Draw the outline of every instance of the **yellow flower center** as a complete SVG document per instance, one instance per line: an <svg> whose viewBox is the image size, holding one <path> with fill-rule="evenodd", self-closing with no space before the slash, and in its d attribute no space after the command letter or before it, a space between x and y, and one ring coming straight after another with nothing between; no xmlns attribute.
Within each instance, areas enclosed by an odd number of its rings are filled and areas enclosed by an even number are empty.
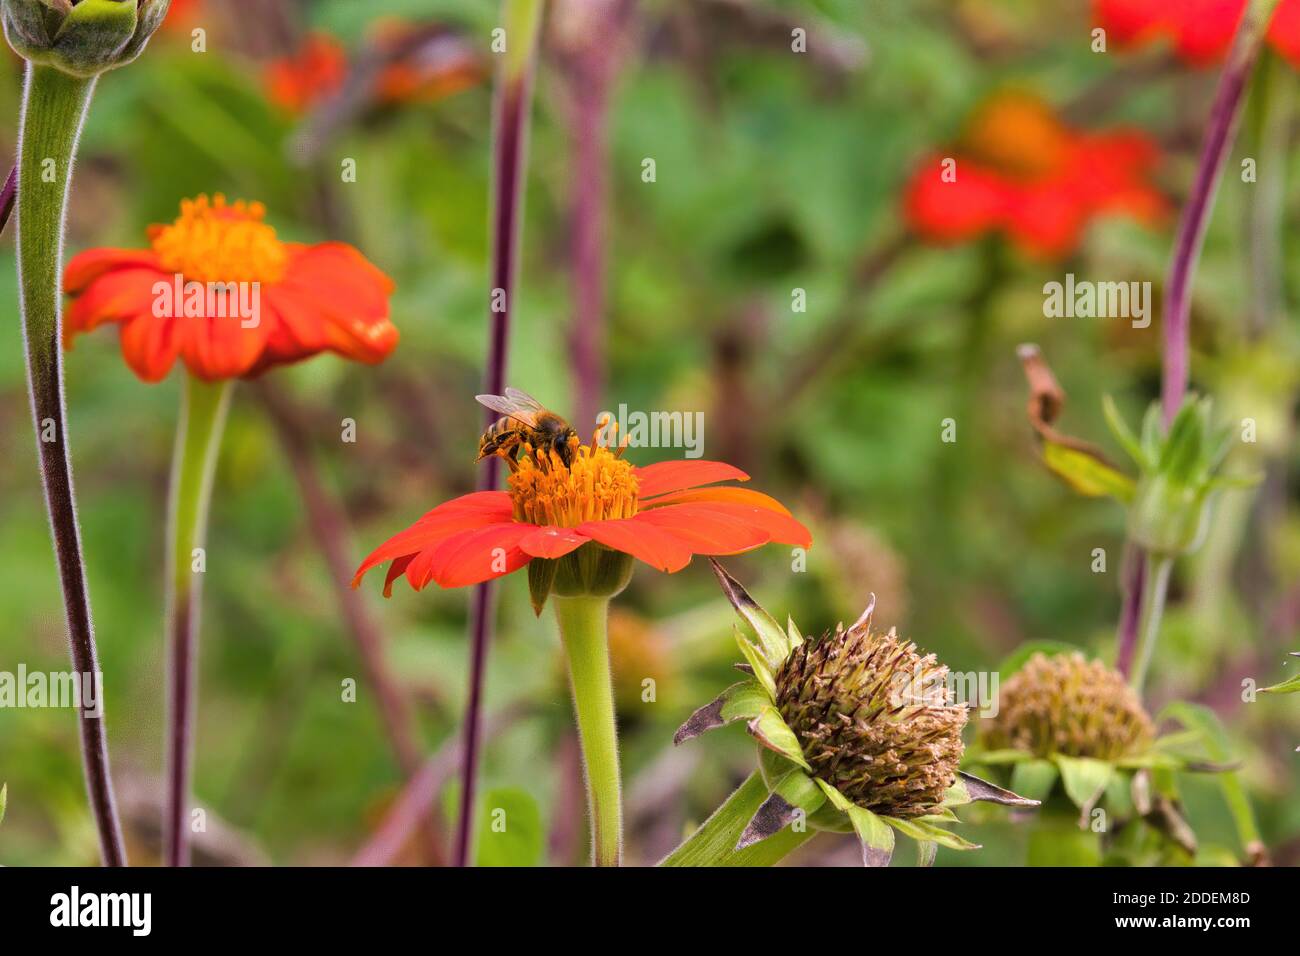
<svg viewBox="0 0 1300 956"><path fill-rule="evenodd" d="M962 140L962 146L972 157L1014 177L1033 179L1049 174L1061 165L1069 148L1070 138L1067 130L1046 104L1028 94L1004 93L987 102L973 117Z"/></svg>
<svg viewBox="0 0 1300 956"><path fill-rule="evenodd" d="M638 481L630 464L594 441L592 446L580 445L576 437L570 439L571 467L566 467L556 451L536 449L526 444L518 466L508 478L515 520L544 526L574 527L586 521L626 518L638 513Z"/></svg>
<svg viewBox="0 0 1300 956"><path fill-rule="evenodd" d="M164 270L183 275L187 280L201 282L251 282L274 283L284 276L288 257L286 247L277 239L275 229L263 222L265 207L260 202L248 203L241 200L229 206L222 194L216 194L211 200L205 195L181 202L181 214L172 224L152 226L149 233L153 248Z"/></svg>

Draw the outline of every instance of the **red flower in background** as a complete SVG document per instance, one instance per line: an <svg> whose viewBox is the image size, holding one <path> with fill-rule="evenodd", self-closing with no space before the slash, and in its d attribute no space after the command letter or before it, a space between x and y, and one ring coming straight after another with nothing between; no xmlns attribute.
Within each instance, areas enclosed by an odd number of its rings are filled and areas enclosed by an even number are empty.
<svg viewBox="0 0 1300 956"><path fill-rule="evenodd" d="M172 0L163 23L163 29L175 32L187 32L196 23L204 0Z"/></svg>
<svg viewBox="0 0 1300 956"><path fill-rule="evenodd" d="M1029 95L1009 93L992 98L972 118L964 135L947 156L937 154L926 160L905 189L904 210L908 223L922 237L940 243L955 243L1000 230L1028 254L1043 258L1058 258L1075 250L1088 223L1102 215L1121 214L1146 222L1158 221L1166 209L1165 199L1147 182L1159 156L1156 145L1139 132L1086 133L1066 126L1043 102Z"/></svg>
<svg viewBox="0 0 1300 956"><path fill-rule="evenodd" d="M399 334L388 318L392 281L352 247L338 242L310 246L279 241L273 228L263 222L264 208L260 203L228 205L222 195L182 201L181 214L172 224L150 226L148 250L105 248L87 250L73 258L65 271L64 288L73 299L66 315L63 332L65 347L70 348L76 336L106 323L120 324L123 359L142 380L161 381L179 356L192 374L208 382L254 374L328 350L365 363L381 362L396 345ZM256 295L257 315L245 316Z"/></svg>
<svg viewBox="0 0 1300 956"><path fill-rule="evenodd" d="M383 20L377 25L369 53L379 65L368 95L371 103L379 106L439 100L481 82L486 75L480 59L458 34L437 25L413 25L397 20ZM269 99L290 113L301 114L342 91L351 69L348 55L341 42L326 33L310 34L297 53L272 62L266 69L265 78Z"/></svg>
<svg viewBox="0 0 1300 956"><path fill-rule="evenodd" d="M1161 39L1170 39L1176 52L1184 61L1196 65L1212 64L1223 58L1230 46L1247 4L1247 0L1094 0L1094 21L1107 31L1108 38L1120 46L1134 46ZM1266 40L1294 65L1300 66L1300 0L1281 0L1271 21Z"/></svg>
<svg viewBox="0 0 1300 956"><path fill-rule="evenodd" d="M535 558L558 559L590 542L634 557L670 574L684 568L694 555L724 555L745 552L770 542L810 547L811 535L778 501L759 492L733 486L700 487L730 480L747 481L749 476L729 464L700 460L662 462L638 469L598 444L578 447L574 437L572 465L566 468L556 453L526 452L509 478L510 490L475 492L443 503L373 551L359 567L352 585L357 587L368 570L391 560L383 593L390 597L393 582L403 574L413 589L420 590L433 580L444 588L464 587L520 569Z"/></svg>

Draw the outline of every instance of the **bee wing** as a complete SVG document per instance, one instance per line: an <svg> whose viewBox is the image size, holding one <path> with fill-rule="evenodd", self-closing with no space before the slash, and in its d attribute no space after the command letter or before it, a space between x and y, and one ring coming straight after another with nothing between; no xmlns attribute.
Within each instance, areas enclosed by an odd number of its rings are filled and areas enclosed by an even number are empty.
<svg viewBox="0 0 1300 956"><path fill-rule="evenodd" d="M537 412L545 411L545 407L529 394L521 390L509 387L505 387L505 398L519 405Z"/></svg>
<svg viewBox="0 0 1300 956"><path fill-rule="evenodd" d="M475 395L478 402L488 408L502 415L517 421L529 427L536 427L536 413L544 409L535 403L531 405L519 401L511 397L487 394Z"/></svg>

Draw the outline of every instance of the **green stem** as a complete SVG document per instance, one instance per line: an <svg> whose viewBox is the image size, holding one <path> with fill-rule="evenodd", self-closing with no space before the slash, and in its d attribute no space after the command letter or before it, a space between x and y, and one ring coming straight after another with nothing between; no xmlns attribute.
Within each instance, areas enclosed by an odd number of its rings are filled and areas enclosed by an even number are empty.
<svg viewBox="0 0 1300 956"><path fill-rule="evenodd" d="M1147 565L1141 603L1142 613L1136 663L1130 681L1132 686L1140 693L1144 685L1146 676L1154 651L1164 610L1173 558L1149 555L1145 558Z"/></svg>
<svg viewBox="0 0 1300 956"><path fill-rule="evenodd" d="M231 394L231 382L210 384L186 374L177 429L169 493L168 530L168 578L165 625L170 644L168 670L167 789L164 828L164 858L168 866L189 865L188 811L193 744L194 693L201 576L206 568L206 557L197 551L204 548L214 473Z"/></svg>
<svg viewBox="0 0 1300 956"><path fill-rule="evenodd" d="M576 713L586 773L594 864L598 866L619 866L621 857L622 819L617 733L607 637L608 597L553 597L558 624L568 659Z"/></svg>
<svg viewBox="0 0 1300 956"><path fill-rule="evenodd" d="M732 867L751 866L772 866L811 838L816 831L805 829L799 833L789 826L777 834L739 851L734 850L745 828L769 794L768 787L757 769L740 786L692 835L658 865L670 867L689 867L712 866Z"/></svg>
<svg viewBox="0 0 1300 956"><path fill-rule="evenodd" d="M74 155L96 81L72 77L51 67L29 64L24 89L19 150L17 247L20 302L23 316L29 390L45 497L63 593L73 669L81 675L98 675L99 666L77 517L62 378L60 295L62 241ZM104 715L82 713L80 719L82 756L89 800L99 834L102 861L109 867L127 864L113 794Z"/></svg>

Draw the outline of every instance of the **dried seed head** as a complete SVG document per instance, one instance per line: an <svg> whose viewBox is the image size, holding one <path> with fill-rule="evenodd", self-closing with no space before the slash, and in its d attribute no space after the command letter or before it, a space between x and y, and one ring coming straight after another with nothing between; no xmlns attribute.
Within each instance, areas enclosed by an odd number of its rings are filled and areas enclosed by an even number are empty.
<svg viewBox="0 0 1300 956"><path fill-rule="evenodd" d="M937 664L934 655L919 656L914 644L899 640L895 633L873 633L866 622L795 647L776 675L777 705L787 724L793 729L815 774L835 786L847 799L876 813L897 817L919 816L936 808L953 782L964 750L960 735L969 715L965 704L955 705L947 680L947 668Z"/></svg>
<svg viewBox="0 0 1300 956"><path fill-rule="evenodd" d="M1112 760L1141 752L1154 737L1154 727L1137 696L1120 674L1098 661L1087 661L1081 653L1047 656L1039 652L1002 684L997 715L985 721L982 733L988 749L1018 749L1044 758L1054 754Z"/></svg>

